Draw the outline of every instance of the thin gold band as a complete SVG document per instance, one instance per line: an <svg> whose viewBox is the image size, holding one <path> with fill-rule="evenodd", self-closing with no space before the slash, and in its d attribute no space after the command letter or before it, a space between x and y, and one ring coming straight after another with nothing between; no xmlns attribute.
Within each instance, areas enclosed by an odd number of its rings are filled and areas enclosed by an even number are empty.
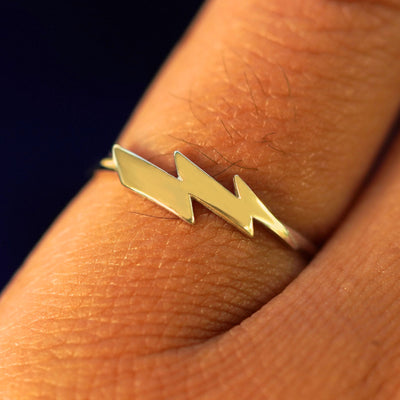
<svg viewBox="0 0 400 400"><path fill-rule="evenodd" d="M311 255L315 254L316 246L302 235L278 220L261 201L243 180L237 175L233 177L236 194L233 194L182 154L176 151L174 155L178 177L173 176L148 161L116 144L112 148L112 158L105 158L99 163L103 168L117 172L121 183L128 188L158 204L176 215L185 221L191 224L195 223L192 205L192 199L197 201L250 237L254 236L253 220L256 219L286 242L292 249L303 251Z"/></svg>

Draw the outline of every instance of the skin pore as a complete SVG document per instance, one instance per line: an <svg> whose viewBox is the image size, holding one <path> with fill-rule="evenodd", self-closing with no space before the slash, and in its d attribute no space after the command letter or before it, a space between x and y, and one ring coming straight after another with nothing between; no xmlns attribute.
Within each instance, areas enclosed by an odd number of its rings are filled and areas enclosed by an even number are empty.
<svg viewBox="0 0 400 400"><path fill-rule="evenodd" d="M392 399L399 394L399 296L400 246L393 233L400 229L400 147L397 139L372 181L364 181L398 111L400 92L400 3L379 1L249 0L214 0L207 2L192 26L173 52L118 139L118 143L173 174L173 151L177 149L232 191L232 175L239 174L279 219L319 244L322 249L311 262L256 224L254 240L245 236L199 205L195 207L196 223L194 227L174 218L167 212L123 187L114 173L100 170L57 220L2 295L0 303L0 393L4 398L111 399L244 399Z"/></svg>

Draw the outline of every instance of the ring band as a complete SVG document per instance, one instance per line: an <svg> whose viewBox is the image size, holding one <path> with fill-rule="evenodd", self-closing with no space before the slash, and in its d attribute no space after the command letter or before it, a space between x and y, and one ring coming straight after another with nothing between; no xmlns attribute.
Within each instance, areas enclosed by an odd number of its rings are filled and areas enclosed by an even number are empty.
<svg viewBox="0 0 400 400"><path fill-rule="evenodd" d="M116 144L112 147L112 158L105 158L99 163L103 168L117 172L121 183L128 188L165 208L190 224L195 222L192 204L192 198L200 203L250 237L254 236L253 219L257 220L277 235L293 249L303 251L311 255L315 254L316 246L302 235L278 220L261 201L243 180L236 174L233 179L235 190L235 195L178 151L173 152L178 176L174 177L148 161Z"/></svg>

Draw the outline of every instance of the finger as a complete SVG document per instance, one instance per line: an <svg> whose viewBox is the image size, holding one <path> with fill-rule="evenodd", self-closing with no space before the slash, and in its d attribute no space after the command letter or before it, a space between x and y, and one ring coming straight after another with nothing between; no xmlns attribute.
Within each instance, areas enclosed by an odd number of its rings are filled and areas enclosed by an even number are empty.
<svg viewBox="0 0 400 400"><path fill-rule="evenodd" d="M400 136L390 157L344 225L312 264L279 296L246 321L223 336L191 351L166 354L157 359L157 365L173 365L173 368L157 368L158 374L150 377L151 360L136 376L141 383L139 393L151 384L152 394L160 393L161 387L166 397L172 398L184 390L181 381L190 388L188 398L220 399L228 396L232 399L252 398L257 399L392 399L398 397L400 369L400 248L397 234L400 230ZM170 376L178 376L176 381L170 382ZM216 380L225 384L216 386Z"/></svg>
<svg viewBox="0 0 400 400"><path fill-rule="evenodd" d="M329 231L344 210L377 149L397 105L399 78L395 72L398 61L398 14L380 3L367 5L328 3L322 5L293 3L289 13L279 2L263 6L257 1L241 3L214 2L206 9L197 26L172 59L128 128L122 143L156 160L163 167L172 162L172 157L156 157L160 154L170 155L177 147L214 176L239 159L241 167L235 166L217 178L227 183L237 171L278 217L301 232L316 239ZM136 282L145 282L157 272L159 279L142 290L153 291L153 286L175 283L172 287L179 291L184 287L190 288L186 299L196 315L200 304L209 304L207 319L199 325L209 324L208 319L215 312L216 331L229 327L265 302L297 274L304 261L277 241L261 234L252 242L226 227L224 223L207 212L198 218L195 230L170 220L151 219L140 214L163 216L157 209L123 191L114 176L102 176L95 180L85 196L63 221L58 232L52 235L59 244L58 253L82 253L82 247L99 241L107 259L107 266L130 262L125 276L136 284L127 290L137 292ZM86 242L70 240L71 231L65 228L71 225L80 231L89 232ZM48 257L48 243L31 263L42 266ZM66 270L83 269L75 255L68 263ZM153 257L143 260L143 252L158 246ZM214 244L232 242L222 253ZM77 224L77 220L88 207L87 220ZM103 282L113 281L115 273L112 269ZM89 258L98 263L97 255L90 253ZM146 272L136 265L152 266ZM365 29L373 26L373 32L366 36ZM174 299L166 309L176 308ZM318 25L308 14L317 15ZM167 239L172 229L174 240ZM152 309L153 299L145 309ZM224 295L218 295L223 284ZM210 71L220 71L210 77ZM111 227L105 232L103 226Z"/></svg>
<svg viewBox="0 0 400 400"><path fill-rule="evenodd" d="M178 149L223 183L231 182L234 173L238 173L282 221L316 240L322 239L334 226L350 201L380 144L398 104L399 76L395 73L399 63L399 12L382 3L292 2L289 8L280 2L262 2L254 0L246 2L211 2L164 70L127 128L121 143L164 168L172 170L172 150ZM142 214L165 218L168 214L122 188L113 174L103 173L95 178L48 234L3 298L1 307L7 340L18 338L19 350L10 358L17 363L23 355L33 362L39 358L53 365L49 378L55 370L51 347L64 341L69 343L57 347L57 357L70 372L70 378L80 361L70 355L80 353L96 366L100 358L117 359L124 351L127 357L196 343L226 330L250 314L282 289L301 270L306 261L271 235L258 231L255 240L250 240L207 211L198 216L194 228L171 219L149 218ZM33 374L43 382L41 368L33 368ZM27 325L37 336L26 335ZM83 368L89 376L94 368Z"/></svg>

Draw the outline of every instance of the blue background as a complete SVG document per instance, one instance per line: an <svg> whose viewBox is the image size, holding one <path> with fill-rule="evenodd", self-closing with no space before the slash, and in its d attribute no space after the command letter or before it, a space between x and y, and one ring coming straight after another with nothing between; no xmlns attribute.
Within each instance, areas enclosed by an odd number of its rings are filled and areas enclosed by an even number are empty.
<svg viewBox="0 0 400 400"><path fill-rule="evenodd" d="M138 100L162 63L193 17L201 4L200 0L130 2L76 1L37 2L33 1L3 0L0 6L0 73L1 103L0 134L2 179L0 193L0 290L9 279L56 216L89 178L99 159L107 153Z"/></svg>

